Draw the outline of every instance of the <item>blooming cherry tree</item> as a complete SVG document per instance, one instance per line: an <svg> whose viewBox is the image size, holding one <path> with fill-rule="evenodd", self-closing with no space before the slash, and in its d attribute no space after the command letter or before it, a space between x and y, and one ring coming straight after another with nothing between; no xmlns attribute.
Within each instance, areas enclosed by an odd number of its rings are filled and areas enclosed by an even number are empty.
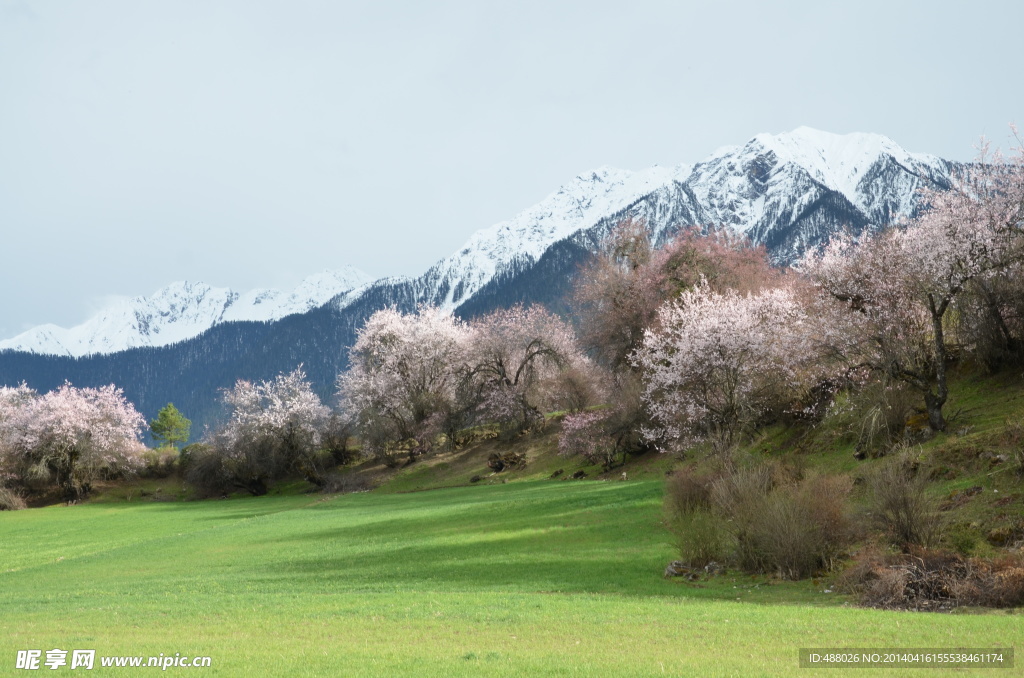
<svg viewBox="0 0 1024 678"><path fill-rule="evenodd" d="M644 376L643 400L653 421L643 434L663 448L681 448L708 440L724 450L768 412L789 402L802 388L805 377L802 366L807 356L807 317L789 289L775 289L742 295L735 291L714 292L704 281L660 309L656 329L648 330L632 359Z"/></svg>
<svg viewBox="0 0 1024 678"><path fill-rule="evenodd" d="M33 483L42 481L56 484L67 501L76 501L88 495L94 482L102 473L132 471L141 466L141 454L145 448L139 440L146 421L123 396L123 392L112 385L98 388L77 388L66 382L61 388L39 396L24 386L0 389L0 438L9 467L15 468L23 480Z"/></svg>
<svg viewBox="0 0 1024 678"><path fill-rule="evenodd" d="M350 353L350 368L338 380L339 394L345 407L352 415L365 446L378 456L389 458L398 446L408 444L413 455L429 450L437 434L448 427L445 421L458 421L457 414L465 410L464 404L467 369L464 362L465 350L469 335L468 327L445 310L423 306L415 314L403 314L394 309L381 310L373 314L359 332Z"/></svg>
<svg viewBox="0 0 1024 678"><path fill-rule="evenodd" d="M273 380L254 383L240 379L233 388L224 392L222 400L231 412L227 424L213 435L214 448L221 458L223 472L233 485L256 495L266 494L268 482L294 469L301 472L315 484L323 478L314 456L320 444L322 432L331 412L313 391L301 366L290 373L280 375Z"/></svg>
<svg viewBox="0 0 1024 678"><path fill-rule="evenodd" d="M801 267L824 296L837 304L819 304L818 312L830 318L826 345L847 363L865 365L907 383L923 393L931 428L944 431L946 424L942 411L949 394L947 371L950 350L946 339L949 309L972 281L981 281L1020 262L1024 251L1024 161L1024 155L1014 161L980 162L946 191L925 192L925 210L917 219L889 232L867 235L856 242L848 236L836 237L821 253L813 253L804 260Z"/></svg>
<svg viewBox="0 0 1024 678"><path fill-rule="evenodd" d="M695 285L703 278L712 290L736 289L742 292L752 291L773 283L780 274L769 265L764 247L754 247L745 239L724 228L705 233L695 228L684 229L662 248L654 249L643 221L625 220L611 231L600 254L581 271L575 291L575 304L584 321L581 328L583 342L601 362L614 370L629 367L628 355L641 343L644 332L656 322L658 311L662 304Z"/></svg>
<svg viewBox="0 0 1024 678"><path fill-rule="evenodd" d="M481 411L486 419L501 422L507 429L523 430L543 420L542 408L558 398L549 387L563 370L572 367L585 371L588 362L580 350L571 326L541 306L516 307L497 311L473 321L467 344L467 360L482 398Z"/></svg>

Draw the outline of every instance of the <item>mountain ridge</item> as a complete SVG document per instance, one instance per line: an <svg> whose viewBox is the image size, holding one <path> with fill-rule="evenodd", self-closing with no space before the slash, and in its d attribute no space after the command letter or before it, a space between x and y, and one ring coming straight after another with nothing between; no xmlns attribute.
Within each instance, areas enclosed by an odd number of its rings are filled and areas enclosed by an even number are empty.
<svg viewBox="0 0 1024 678"><path fill-rule="evenodd" d="M105 354L142 346L161 347L197 336L214 325L226 322L255 321L275 321L292 314L303 313L332 301L339 304L372 280L368 275L350 265L309 276L290 292L261 288L238 294L229 288L216 288L202 282L177 281L161 288L148 297L140 296L115 301L81 324L68 328L48 324L35 327L7 340L0 341L0 350L26 351L34 353L80 357L93 354Z"/></svg>

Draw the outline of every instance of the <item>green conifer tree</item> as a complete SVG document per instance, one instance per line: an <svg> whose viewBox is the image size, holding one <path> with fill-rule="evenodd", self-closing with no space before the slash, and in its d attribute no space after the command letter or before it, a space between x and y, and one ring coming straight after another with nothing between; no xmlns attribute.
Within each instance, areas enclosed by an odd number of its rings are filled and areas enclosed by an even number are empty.
<svg viewBox="0 0 1024 678"><path fill-rule="evenodd" d="M172 403L168 403L165 407L160 410L156 418L149 423L154 439L163 446L178 447L189 439L191 423Z"/></svg>

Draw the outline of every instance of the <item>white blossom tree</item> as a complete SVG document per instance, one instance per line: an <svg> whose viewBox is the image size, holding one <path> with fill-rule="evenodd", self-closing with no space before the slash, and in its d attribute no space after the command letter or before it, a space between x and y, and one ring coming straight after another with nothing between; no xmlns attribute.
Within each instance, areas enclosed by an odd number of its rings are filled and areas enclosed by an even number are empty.
<svg viewBox="0 0 1024 678"><path fill-rule="evenodd" d="M105 473L131 472L141 466L141 455L145 448L139 440L146 421L125 398L121 390L112 385L96 388L77 388L66 382L59 388L40 396L24 385L0 389L0 440L7 473L15 475L27 484L55 484L67 501L78 501L90 493L94 481Z"/></svg>
<svg viewBox="0 0 1024 678"><path fill-rule="evenodd" d="M662 448L679 449L710 440L718 449L727 449L768 413L790 403L806 384L804 362L808 357L808 318L789 289L773 289L742 295L731 289L721 293L712 291L704 281L682 293L677 300L661 307L656 328L648 330L631 360L642 371L644 383L643 400L653 422L643 434Z"/></svg>
<svg viewBox="0 0 1024 678"><path fill-rule="evenodd" d="M948 190L925 191L923 214L901 227L883 233L869 234L856 241L845 235L837 237L821 252L806 257L801 267L824 296L838 305L819 304L818 313L829 316L826 344L834 355L850 365L865 365L911 385L923 394L932 430L944 430L946 425L942 410L949 396L948 371L950 349L947 339L948 311L970 283L987 278L1020 262L1024 249L1024 155L1011 162L998 157L991 162L984 156Z"/></svg>
<svg viewBox="0 0 1024 678"><path fill-rule="evenodd" d="M287 374L281 374L274 379L257 383L239 380L232 389L223 392L223 401L230 413L227 423L212 436L213 453L219 462L220 480L256 495L266 494L268 482L294 470L301 472L309 481L320 484L323 475L315 457L320 445L322 432L331 412L313 391L301 366Z"/></svg>
<svg viewBox="0 0 1024 678"><path fill-rule="evenodd" d="M0 386L0 486L23 484L26 467L23 456L14 444L19 437L18 432L23 423L23 409L30 405L38 396L37 392L23 383L15 387Z"/></svg>
<svg viewBox="0 0 1024 678"><path fill-rule="evenodd" d="M473 380L478 385L481 401L480 408L483 418L501 423L508 432L519 432L543 421L543 408L558 400L556 385L560 374L571 367L586 373L588 363L577 343L574 332L569 324L541 306L516 307L496 311L472 321L466 360L471 368Z"/></svg>
<svg viewBox="0 0 1024 678"><path fill-rule="evenodd" d="M356 422L357 430L365 446L378 457L391 459L400 447L413 456L429 451L437 435L443 431L451 434L466 407L467 368L464 360L469 333L467 326L444 310L425 306L413 314L403 314L392 308L375 312L360 330L349 354L350 368L338 380L339 397Z"/></svg>

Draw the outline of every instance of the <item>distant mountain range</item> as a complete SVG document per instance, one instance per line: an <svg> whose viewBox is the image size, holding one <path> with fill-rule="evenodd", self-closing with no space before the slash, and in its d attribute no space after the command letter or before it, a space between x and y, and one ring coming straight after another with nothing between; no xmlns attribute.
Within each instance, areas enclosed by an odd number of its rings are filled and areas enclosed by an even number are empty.
<svg viewBox="0 0 1024 678"><path fill-rule="evenodd" d="M368 275L351 266L307 277L293 292L286 293L273 289L256 289L241 295L227 288L215 288L203 283L175 282L159 290L151 296L126 299L109 306L81 325L68 329L49 324L33 328L12 338L0 342L0 351L5 349L45 354L77 356L111 353L141 346L164 346L194 337L219 323L243 321L275 321L292 314L307 312L332 300L340 307L345 303L345 299L356 295L358 288L372 281Z"/></svg>
<svg viewBox="0 0 1024 678"><path fill-rule="evenodd" d="M627 217L644 219L659 243L687 225L725 225L766 246L776 263L789 263L839 230L881 229L915 213L920 187L947 187L958 165L933 156L908 152L886 137L872 134L837 135L802 127L788 133L756 136L742 146L723 148L697 164L633 171L605 167L579 175L534 206L511 219L474 233L462 248L415 278L398 277L372 281L352 267L311 277L290 294L264 289L241 295L199 283L174 283L150 297L124 301L71 330L42 325L0 344L0 383L26 382L40 390L50 389L68 379L77 385L119 384L148 417L169 400L204 421L214 416L217 389L229 386L238 378L263 379L303 362L322 395L329 395L358 327L377 309L391 305L408 311L422 303L446 306L464 318L516 303L543 303L561 311L574 274L615 224Z"/></svg>

